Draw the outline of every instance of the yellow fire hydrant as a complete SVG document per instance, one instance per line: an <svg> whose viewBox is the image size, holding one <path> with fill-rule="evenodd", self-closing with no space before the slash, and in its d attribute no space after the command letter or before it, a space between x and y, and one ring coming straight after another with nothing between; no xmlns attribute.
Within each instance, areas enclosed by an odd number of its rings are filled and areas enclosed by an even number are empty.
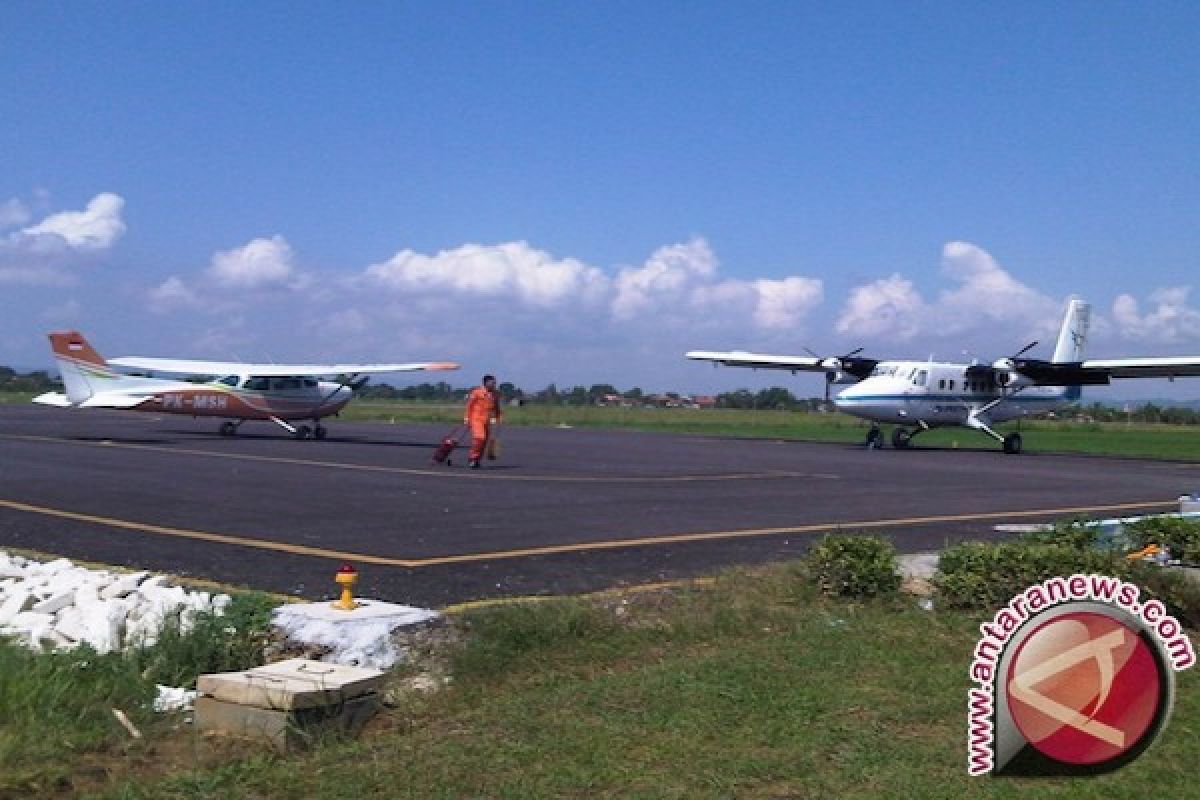
<svg viewBox="0 0 1200 800"><path fill-rule="evenodd" d="M359 576L353 566L347 563L342 565L335 575L335 580L342 588L340 599L331 603L332 607L342 610L349 611L356 609L360 605L353 599L353 587Z"/></svg>

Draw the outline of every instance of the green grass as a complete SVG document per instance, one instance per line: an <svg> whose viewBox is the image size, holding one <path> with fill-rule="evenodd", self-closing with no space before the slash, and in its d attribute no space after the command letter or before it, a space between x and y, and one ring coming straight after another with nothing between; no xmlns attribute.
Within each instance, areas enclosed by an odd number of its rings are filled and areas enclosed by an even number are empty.
<svg viewBox="0 0 1200 800"><path fill-rule="evenodd" d="M180 633L177 624L166 626L155 646L129 652L99 655L86 646L70 652L37 655L9 641L0 639L0 798L21 792L37 798L69 785L71 775L88 759L104 753L121 753L135 747L112 713L113 708L123 711L151 739L170 719L151 712L156 683L178 686L193 686L196 676L204 672L241 669L260 664L270 608L277 604L273 599L252 593L236 595L225 616L200 615L189 633Z"/></svg>
<svg viewBox="0 0 1200 800"><path fill-rule="evenodd" d="M861 442L869 425L864 421L838 413L812 413L718 409L645 409L530 405L506 410L505 424L542 427L559 425L757 438L775 438L825 442ZM1025 449L1034 452L1064 452L1189 460L1200 458L1200 426L1155 424L1089 423L1049 420L1035 420L1021 423ZM397 402L359 401L348 406L344 418L402 423L427 422L451 425L462 420L459 406ZM921 434L914 444L918 447L995 449L999 446L983 435L963 428L950 428ZM1016 430L1016 425L1002 425L1000 431Z"/></svg>
<svg viewBox="0 0 1200 800"><path fill-rule="evenodd" d="M565 599L486 609L468 614L469 644L452 660L452 687L433 698L414 698L391 711L382 732L356 742L326 745L307 755L288 759L263 757L113 789L108 798L647 798L954 798L1094 797L1117 798L1192 796L1192 767L1200 753L1200 693L1194 671L1179 675L1178 702L1167 732L1139 761L1114 774L1090 780L971 779L965 774L966 670L977 634L978 614L918 611L905 602L864 604L819 599L798 566L780 565L769 569L728 573L712 589L632 596L625 601Z"/></svg>

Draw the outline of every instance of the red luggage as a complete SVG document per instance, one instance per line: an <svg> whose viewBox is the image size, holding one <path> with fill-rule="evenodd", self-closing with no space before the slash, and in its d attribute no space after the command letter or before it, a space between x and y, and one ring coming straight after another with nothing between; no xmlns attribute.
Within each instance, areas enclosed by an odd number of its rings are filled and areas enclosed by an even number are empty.
<svg viewBox="0 0 1200 800"><path fill-rule="evenodd" d="M465 427L461 426L452 430L447 436L443 438L434 452L431 463L444 463L448 466L452 465L450 457L452 453L458 445L461 437L465 432Z"/></svg>

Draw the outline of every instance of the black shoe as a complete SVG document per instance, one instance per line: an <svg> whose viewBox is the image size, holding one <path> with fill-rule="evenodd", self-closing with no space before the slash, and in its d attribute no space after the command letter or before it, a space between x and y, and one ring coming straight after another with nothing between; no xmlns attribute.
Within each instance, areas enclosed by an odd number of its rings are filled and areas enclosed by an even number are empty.
<svg viewBox="0 0 1200 800"><path fill-rule="evenodd" d="M478 459L474 459L469 461L468 466L472 469L480 469L480 463Z"/></svg>

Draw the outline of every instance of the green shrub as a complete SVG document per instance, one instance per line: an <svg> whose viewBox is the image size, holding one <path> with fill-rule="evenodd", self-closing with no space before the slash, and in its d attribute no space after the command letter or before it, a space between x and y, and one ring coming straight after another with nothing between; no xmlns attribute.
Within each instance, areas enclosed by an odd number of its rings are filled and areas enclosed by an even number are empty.
<svg viewBox="0 0 1200 800"><path fill-rule="evenodd" d="M1018 540L998 543L966 542L943 550L939 562L939 570L933 581L940 603L948 607L994 609L1003 605L1025 588L1055 576L1069 576L1076 573L1093 573L1120 576L1128 574L1128 564L1120 555L1105 551L1082 548L1066 544L1049 544L1036 541Z"/></svg>
<svg viewBox="0 0 1200 800"><path fill-rule="evenodd" d="M158 635L155 645L132 651L130 655L148 681L174 686L193 687L198 674L248 669L263 664L264 650L269 636L271 612L279 602L266 595L246 593L233 595L232 602L220 616L209 613L197 614L188 631L183 633L178 617L168 619Z"/></svg>
<svg viewBox="0 0 1200 800"><path fill-rule="evenodd" d="M1200 581L1178 569L1166 568L1139 561L1131 566L1131 579L1143 588L1143 592L1162 601L1173 616L1191 628L1200 628Z"/></svg>
<svg viewBox="0 0 1200 800"><path fill-rule="evenodd" d="M1056 521L1052 529L1045 531L1037 531L1025 534L1018 540L1031 544L1059 545L1080 550L1091 548L1098 546L1098 536L1100 532L1096 526L1088 524L1089 520L1082 518L1069 518Z"/></svg>
<svg viewBox="0 0 1200 800"><path fill-rule="evenodd" d="M811 549L806 558L807 565L822 591L827 594L854 597L875 597L895 594L901 583L894 546L887 540L873 536L843 535L829 535Z"/></svg>
<svg viewBox="0 0 1200 800"><path fill-rule="evenodd" d="M1189 562L1200 562L1200 520L1196 519L1173 517L1151 517L1131 523L1125 527L1126 534L1135 548L1140 548L1152 543L1168 547L1173 557Z"/></svg>

